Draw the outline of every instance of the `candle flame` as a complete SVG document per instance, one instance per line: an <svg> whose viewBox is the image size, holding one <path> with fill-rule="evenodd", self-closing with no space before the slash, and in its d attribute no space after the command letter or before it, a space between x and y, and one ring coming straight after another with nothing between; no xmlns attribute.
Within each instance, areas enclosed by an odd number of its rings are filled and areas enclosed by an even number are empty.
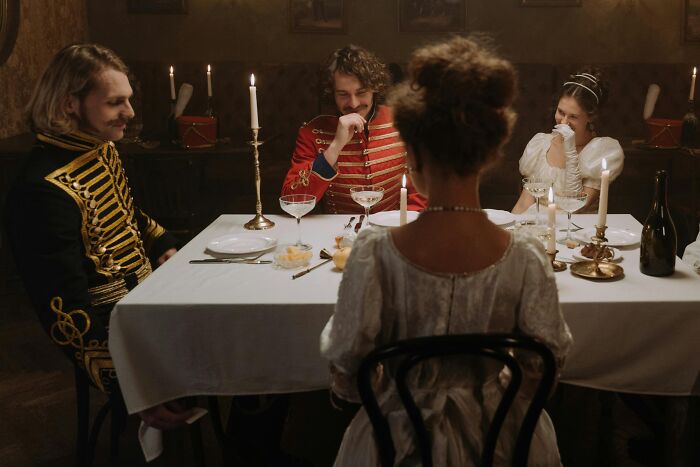
<svg viewBox="0 0 700 467"><path fill-rule="evenodd" d="M251 86L255 86L255 78L254 74L251 74L250 80L250 84Z"/></svg>
<svg viewBox="0 0 700 467"><path fill-rule="evenodd" d="M208 73L211 72L211 65L207 65L207 71Z"/></svg>
<svg viewBox="0 0 700 467"><path fill-rule="evenodd" d="M550 204L554 202L553 188L550 186L548 195L548 199Z"/></svg>
<svg viewBox="0 0 700 467"><path fill-rule="evenodd" d="M607 170L607 162L605 158L603 158L602 161L602 170Z"/></svg>
<svg viewBox="0 0 700 467"><path fill-rule="evenodd" d="M406 188L406 183L407 181L406 176L404 173L402 180L402 187L405 188Z"/></svg>
<svg viewBox="0 0 700 467"><path fill-rule="evenodd" d="M696 75L697 69L695 66L693 69L693 77L697 76Z"/></svg>
<svg viewBox="0 0 700 467"><path fill-rule="evenodd" d="M171 75L174 73L174 69L173 66L170 66L169 71Z"/></svg>

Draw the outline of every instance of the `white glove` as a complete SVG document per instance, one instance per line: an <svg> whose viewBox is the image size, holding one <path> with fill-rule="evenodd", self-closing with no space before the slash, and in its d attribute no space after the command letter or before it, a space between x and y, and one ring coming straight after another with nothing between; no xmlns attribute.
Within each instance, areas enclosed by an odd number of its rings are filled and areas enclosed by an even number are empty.
<svg viewBox="0 0 700 467"><path fill-rule="evenodd" d="M553 131L561 135L563 139L563 144L566 160L566 174L564 188L567 191L582 191L582 179L579 164L579 158L575 144L575 133L567 124L559 124L555 126Z"/></svg>

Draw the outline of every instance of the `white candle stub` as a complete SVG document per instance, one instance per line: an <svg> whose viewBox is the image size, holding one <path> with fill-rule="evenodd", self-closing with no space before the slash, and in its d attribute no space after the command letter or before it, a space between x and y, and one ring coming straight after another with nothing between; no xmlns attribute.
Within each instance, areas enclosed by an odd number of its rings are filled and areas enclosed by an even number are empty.
<svg viewBox="0 0 700 467"><path fill-rule="evenodd" d="M602 161L601 183L597 225L602 227L606 225L608 205L608 194L609 188L610 172L607 168L607 163L604 157Z"/></svg>
<svg viewBox="0 0 700 467"><path fill-rule="evenodd" d="M548 227L554 227L555 225L556 204L554 202L553 189L554 188L550 187L548 197L549 204L548 205Z"/></svg>
<svg viewBox="0 0 700 467"><path fill-rule="evenodd" d="M212 97L212 90L211 71L211 65L207 65L207 87L208 97Z"/></svg>
<svg viewBox="0 0 700 467"><path fill-rule="evenodd" d="M406 176L404 173L402 180L402 187L400 190L400 225L405 225L407 222L407 201Z"/></svg>
<svg viewBox="0 0 700 467"><path fill-rule="evenodd" d="M250 93L250 104L251 124L251 128L256 129L261 128L259 127L258 114L257 97L254 74L251 74L249 91Z"/></svg>
<svg viewBox="0 0 700 467"><path fill-rule="evenodd" d="M174 70L173 66L170 66L169 71L170 90L171 100L175 101L176 97L175 91L174 74Z"/></svg>

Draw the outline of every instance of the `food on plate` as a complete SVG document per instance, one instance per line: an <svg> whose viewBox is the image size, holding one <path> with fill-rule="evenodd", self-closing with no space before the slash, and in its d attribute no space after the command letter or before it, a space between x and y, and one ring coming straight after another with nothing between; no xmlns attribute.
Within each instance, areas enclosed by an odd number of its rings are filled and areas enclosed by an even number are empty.
<svg viewBox="0 0 700 467"><path fill-rule="evenodd" d="M590 243L584 246L581 250L581 255L587 258L595 259L597 253L600 247ZM615 256L611 249L607 247L603 247L604 251L600 259L604 260L611 259Z"/></svg>
<svg viewBox="0 0 700 467"><path fill-rule="evenodd" d="M565 244L567 248L572 249L576 248L579 245L578 241L572 239L568 239Z"/></svg>
<svg viewBox="0 0 700 467"><path fill-rule="evenodd" d="M337 269L343 270L346 264L347 260L352 248L350 247L342 247L334 252L333 257L333 261Z"/></svg>
<svg viewBox="0 0 700 467"><path fill-rule="evenodd" d="M302 250L293 245L287 245L279 248L275 254L274 259L278 265L284 268L295 268L308 265L312 257L312 252L309 250Z"/></svg>

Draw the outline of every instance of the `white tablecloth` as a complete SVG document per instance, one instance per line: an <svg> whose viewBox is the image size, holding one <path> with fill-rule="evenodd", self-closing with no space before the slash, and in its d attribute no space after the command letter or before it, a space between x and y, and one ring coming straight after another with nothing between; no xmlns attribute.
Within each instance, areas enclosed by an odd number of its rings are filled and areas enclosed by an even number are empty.
<svg viewBox="0 0 700 467"><path fill-rule="evenodd" d="M333 310L342 273L334 271L332 262L294 281L291 272L268 265L226 264L188 264L189 259L206 257L204 250L208 242L219 235L240 231L250 215L222 215L115 306L111 316L109 345L128 410L131 414L162 402L187 395L226 395L295 392L328 387L327 363L319 356L318 336ZM700 394L699 372L700 366L700 277L678 260L674 276L659 279L640 274L638 265L639 248L624 251L625 279L613 282L594 282L574 277L569 271L557 273L561 304L575 340L562 379L567 383L622 392L670 395ZM316 258L321 247L331 248L348 216L306 216L302 221L303 240L312 244ZM296 241L296 223L292 217L268 216L278 224L273 229L259 232L286 242ZM608 215L608 225L639 232L642 226L629 215ZM595 215L574 215L574 221L583 226L594 225Z"/></svg>

